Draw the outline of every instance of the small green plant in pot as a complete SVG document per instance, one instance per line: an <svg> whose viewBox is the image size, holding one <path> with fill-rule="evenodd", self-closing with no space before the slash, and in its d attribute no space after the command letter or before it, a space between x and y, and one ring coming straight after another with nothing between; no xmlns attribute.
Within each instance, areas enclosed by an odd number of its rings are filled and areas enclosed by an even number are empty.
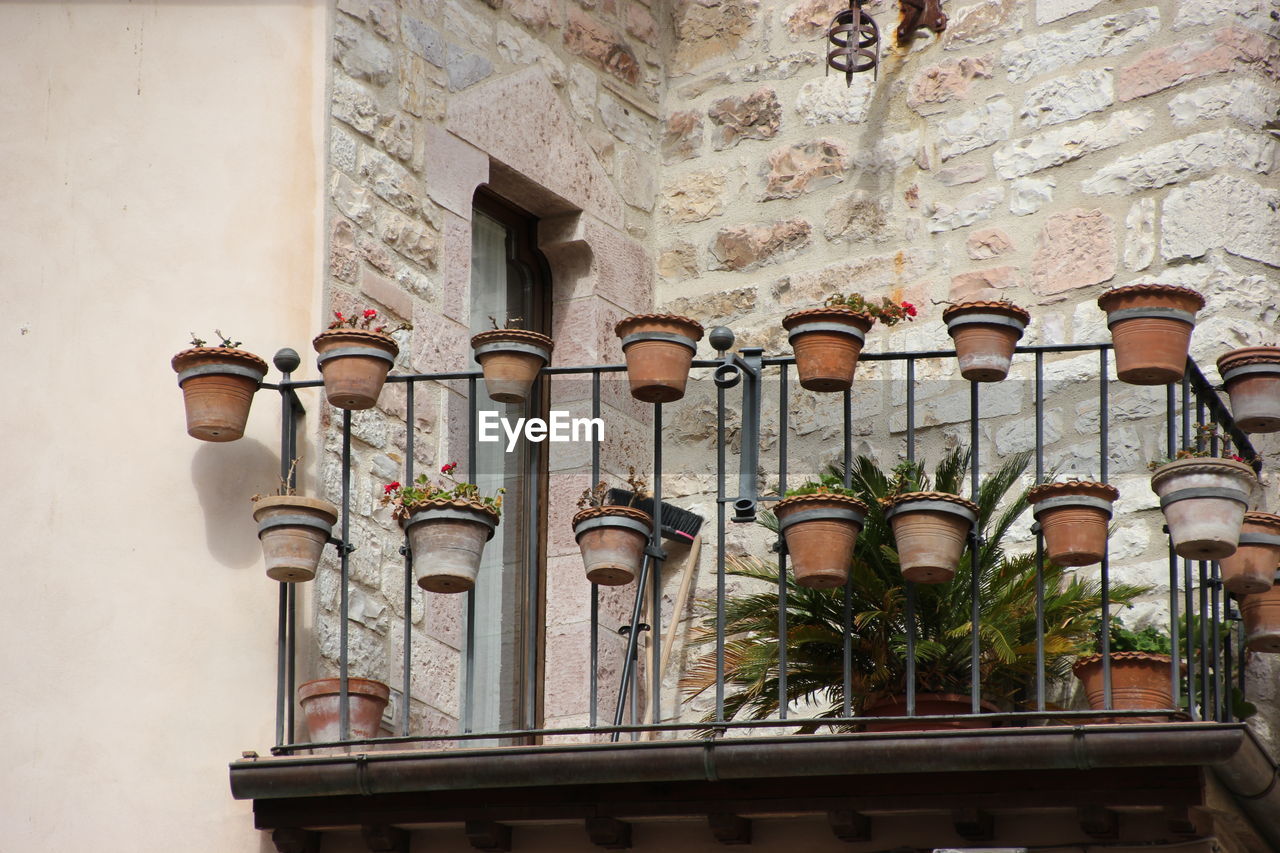
<svg viewBox="0 0 1280 853"><path fill-rule="evenodd" d="M797 584L811 588L828 588L841 586L847 582L856 539L865 519L868 507L849 489L844 488L829 475L787 491L774 510L778 527L785 541Z"/></svg>
<svg viewBox="0 0 1280 853"><path fill-rule="evenodd" d="M1171 641L1168 631L1161 627L1152 625L1136 630L1125 627L1117 615L1111 620L1109 636L1112 695L1111 710L1171 709L1173 705L1171 682ZM1077 660L1071 668L1081 682L1091 710L1105 709L1103 657L1099 650L1101 645L1095 634L1087 649L1090 653ZM1160 718L1120 718L1133 722Z"/></svg>
<svg viewBox="0 0 1280 853"><path fill-rule="evenodd" d="M902 573L906 580L926 584L946 583L954 576L962 553L978 517L978 505L959 496L961 477L941 479L932 488L921 464L903 459L895 468L890 493L880 500L892 528Z"/></svg>

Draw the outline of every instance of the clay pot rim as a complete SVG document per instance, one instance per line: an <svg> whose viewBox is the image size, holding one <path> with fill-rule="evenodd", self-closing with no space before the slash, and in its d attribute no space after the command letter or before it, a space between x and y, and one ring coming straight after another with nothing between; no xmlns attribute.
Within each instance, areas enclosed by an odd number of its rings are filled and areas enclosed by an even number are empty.
<svg viewBox="0 0 1280 853"><path fill-rule="evenodd" d="M1257 477L1252 467L1246 463L1219 457L1192 457L1168 462L1156 469L1151 476L1151 485L1154 490L1158 481L1182 474L1215 473L1223 474L1232 471L1248 476L1250 483L1256 485Z"/></svg>
<svg viewBox="0 0 1280 853"><path fill-rule="evenodd" d="M1280 533L1280 515L1276 514L1257 511L1250 511L1245 513L1243 524L1246 525L1252 524L1258 527L1267 528L1276 533Z"/></svg>
<svg viewBox="0 0 1280 853"><path fill-rule="evenodd" d="M652 516L648 513L635 507L629 507L618 505L605 505L596 507L588 507L580 510L572 517L571 526L576 528L579 523L593 518L614 517L629 518L652 526Z"/></svg>
<svg viewBox="0 0 1280 853"><path fill-rule="evenodd" d="M1265 592L1246 594L1240 598L1239 605L1242 611L1247 607L1253 607L1260 606L1264 599L1276 595L1280 590L1280 583L1273 582L1271 589Z"/></svg>
<svg viewBox="0 0 1280 853"><path fill-rule="evenodd" d="M424 510L452 508L457 509L469 509L477 511L490 517L495 525L500 522L500 513L492 508L478 501L452 499L448 500L436 499L431 499L407 505L404 508L407 517L401 519L400 523L403 528L413 515Z"/></svg>
<svg viewBox="0 0 1280 853"><path fill-rule="evenodd" d="M680 315L660 313L648 313L629 316L619 321L614 328L615 335L620 338L640 330L639 328L632 329L628 332L623 332L624 326L632 325L641 327L653 323L669 323L685 325L689 330L694 340L701 340L704 334L704 327L696 320Z"/></svg>
<svg viewBox="0 0 1280 853"><path fill-rule="evenodd" d="M254 502L253 516L257 521L259 512L263 510L287 507L299 507L323 512L331 517L331 524L336 523L339 512L338 506L324 499L297 495L271 495L262 497Z"/></svg>
<svg viewBox="0 0 1280 853"><path fill-rule="evenodd" d="M1172 663L1172 657L1166 654L1149 652L1131 651L1111 651L1110 655L1112 662L1153 662L1163 664L1167 666ZM1102 653L1094 653L1078 658L1072 665L1072 672L1078 676L1080 669L1102 662L1103 657Z"/></svg>
<svg viewBox="0 0 1280 853"><path fill-rule="evenodd" d="M177 373L181 373L185 368L187 362L202 358L218 361L222 361L242 364L260 370L265 374L268 369L268 364L262 358L251 352L237 348L220 346L218 347L195 347L184 350L176 354L171 360L171 367Z"/></svg>
<svg viewBox="0 0 1280 853"><path fill-rule="evenodd" d="M324 330L312 340L313 348L320 352L320 342L338 339L347 339L353 342L371 344L389 350L394 356L399 354L399 345L389 334L376 332L369 330L344 328Z"/></svg>
<svg viewBox="0 0 1280 853"><path fill-rule="evenodd" d="M969 301L954 304L943 311L942 319L945 324L953 317L968 313L995 313L1004 315L1020 321L1025 325L1030 324L1031 314L1025 309L1012 303L996 301Z"/></svg>
<svg viewBox="0 0 1280 853"><path fill-rule="evenodd" d="M1119 496L1119 490L1110 484L1094 481L1071 480L1042 484L1035 486L1028 491L1028 502L1034 504L1047 498L1074 495L1082 495L1095 497L1114 502Z"/></svg>
<svg viewBox="0 0 1280 853"><path fill-rule="evenodd" d="M1198 304L1196 310L1202 309L1206 303L1203 295L1191 288L1171 285L1157 284L1136 284L1111 289L1101 294L1097 299L1098 306L1105 312L1111 311L1106 305L1126 296L1138 295L1165 296L1192 300Z"/></svg>
<svg viewBox="0 0 1280 853"><path fill-rule="evenodd" d="M297 687L298 702L320 696L341 694L341 681L339 677L328 677L307 681ZM348 676L348 696L358 695L369 696L386 701L390 699L390 687L378 680L352 676Z"/></svg>
<svg viewBox="0 0 1280 853"><path fill-rule="evenodd" d="M926 491L922 492L909 492L885 498L880 499L881 505L886 509L897 507L903 504L916 501L937 500L956 504L966 508L976 514L979 512L979 507L972 501L950 493L933 491Z"/></svg>
<svg viewBox="0 0 1280 853"><path fill-rule="evenodd" d="M846 307L834 306L822 306L800 310L787 314L782 321L783 328L789 331L794 326L802 322L814 320L825 320L833 322L842 322L860 329L864 333L870 330L876 321L874 316L866 312L860 312Z"/></svg>
<svg viewBox="0 0 1280 853"><path fill-rule="evenodd" d="M1240 348L1229 351L1218 357L1216 364L1220 373L1225 373L1229 368L1253 364L1261 364L1280 363L1280 347L1274 346L1257 346Z"/></svg>
<svg viewBox="0 0 1280 853"><path fill-rule="evenodd" d="M473 336L470 343L473 348L489 343L507 342L536 344L550 351L554 350L554 343L551 337L544 334L526 330L501 328L481 332Z"/></svg>
<svg viewBox="0 0 1280 853"><path fill-rule="evenodd" d="M785 497L775 505L775 514L780 510L807 504L836 504L850 508L854 508L866 513L868 509L867 504L860 499L852 496L830 493L820 493Z"/></svg>

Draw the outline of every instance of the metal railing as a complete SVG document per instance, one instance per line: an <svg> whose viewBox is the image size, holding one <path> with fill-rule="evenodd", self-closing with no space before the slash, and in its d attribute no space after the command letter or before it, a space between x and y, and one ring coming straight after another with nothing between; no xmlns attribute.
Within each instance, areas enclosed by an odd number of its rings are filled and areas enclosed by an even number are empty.
<svg viewBox="0 0 1280 853"><path fill-rule="evenodd" d="M726 536L730 524L754 521L760 505L779 498L759 495L757 471L762 443L761 420L767 406L776 403L777 492L784 495L789 483L789 414L793 400L792 356L766 356L759 347L732 351L733 333L719 328L710 337L721 356L692 363L695 372L707 371L715 386L716 435L715 508L715 706L708 719L664 721L662 714L663 673L650 666L648 692L649 721L637 719L637 649L645 600L648 595L650 654L659 661L664 616L661 577L664 550L660 524L655 521L636 585L616 704L608 722L601 722L599 665L601 644L600 589L591 585L589 703L586 726L546 728L527 715L522 729L471 732L467 706L474 691L471 635L465 643L465 685L458 731L440 736L410 732L414 579L407 540L404 549L403 651L397 736L355 740L349 737L348 676L349 567L351 524L352 415L344 410L341 420L342 493L339 526L330 542L337 549L340 574L338 612L341 741L325 743L297 742L294 693L297 670L297 595L293 584L280 583L275 754L287 754L319 747L489 741L528 743L558 735L636 736L642 732L692 735L708 730L850 726L875 718L854 715L851 703L851 611L848 584L844 592L843 715L796 718L789 713L787 642L778 642L778 714L770 720L735 720L726 717ZM1181 561L1169 547L1168 620L1174 651L1169 675L1174 701L1167 714L1213 721L1232 720L1232 687L1244 692L1243 645L1237 610L1221 585L1218 563ZM979 572L970 571L971 643L969 714L928 717L933 722L962 721L978 716L1014 725L1104 717L1152 716L1153 711L1112 710L1109 634L1112 613L1110 564L1105 555L1099 568L1102 603L1100 640L1106 688L1104 712L1052 709L1047 701L1042 540L1036 525L1036 661L1033 696L1025 710L984 713L982 706ZM1198 440L1192 425L1212 418L1237 451L1260 470L1255 451L1199 368L1190 359L1183 381L1165 388L1165 444L1169 457ZM1045 358L1064 354L1097 355L1098 480L1108 480L1110 441L1109 343L1018 347L1016 353L1033 361L1032 386L1035 425L1034 474L1037 483L1046 477ZM917 372L921 363L955 358L954 349L862 354L859 362L900 364L905 378L905 459L915 461L920 437L936 427L918 427ZM303 411L295 391L324 383L291 379L301 359L291 350L281 350L274 359L282 378L261 388L278 391L282 398L281 477L288 477ZM426 374L391 374L386 381L406 384L405 424L415 425L415 387L424 382L465 382L468 404L468 471L475 471L479 370ZM983 382L967 383L971 490L976 496L982 471ZM591 417L602 417L602 378L622 378L624 364L544 368L543 377L580 377L590 383ZM652 404L651 475L654 507L663 506L663 448L674 439L664 431L664 404ZM915 584L906 583L906 712L916 714ZM847 488L854 459L853 392L819 395L844 409L839 454ZM779 637L787 637L787 553L781 538L777 548ZM732 472L726 437L729 417L736 416L740 463ZM414 428L407 428L404 482L414 479ZM601 480L601 447L591 445L591 483ZM776 398L767 401L765 376L776 373ZM982 544L976 524L968 544L975 554ZM1180 637L1180 616L1196 614L1184 623L1192 628ZM738 474L736 494L727 489L732 473ZM474 593L468 593L469 612L474 613Z"/></svg>

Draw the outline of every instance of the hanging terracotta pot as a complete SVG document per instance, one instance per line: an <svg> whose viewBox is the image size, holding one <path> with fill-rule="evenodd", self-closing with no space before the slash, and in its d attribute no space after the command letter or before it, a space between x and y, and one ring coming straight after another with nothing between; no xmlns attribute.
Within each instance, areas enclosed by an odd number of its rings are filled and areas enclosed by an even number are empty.
<svg viewBox="0 0 1280 853"><path fill-rule="evenodd" d="M1253 469L1243 462L1215 457L1192 457L1171 462L1157 468L1151 479L1152 488L1158 496L1175 552L1184 558L1196 560L1220 560L1233 554L1237 548L1244 516L1257 483Z"/></svg>
<svg viewBox="0 0 1280 853"><path fill-rule="evenodd" d="M862 530L867 510L866 504L854 497L838 494L811 494L787 497L778 502L775 512L798 585L815 589L830 589L847 583L857 535Z"/></svg>
<svg viewBox="0 0 1280 853"><path fill-rule="evenodd" d="M977 520L978 508L974 503L953 494L941 492L912 492L898 495L885 500L885 513L894 534L902 573L906 580L919 583L945 583L953 577L973 526Z"/></svg>
<svg viewBox="0 0 1280 853"><path fill-rule="evenodd" d="M1196 312L1205 305L1203 297L1192 289L1167 285L1151 284L1126 286L1106 291L1098 297L1097 304L1107 315L1115 352L1118 378L1127 383L1141 385L1159 385L1180 381L1184 373Z"/></svg>
<svg viewBox="0 0 1280 853"><path fill-rule="evenodd" d="M1274 585L1264 593L1247 595L1241 601L1240 605L1244 623L1247 649L1261 653L1280 654L1280 585Z"/></svg>
<svg viewBox="0 0 1280 853"><path fill-rule="evenodd" d="M390 335L361 329L342 328L324 331L313 340L313 346L319 355L317 361L323 377L328 402L340 409L363 410L375 406L386 377L399 351L398 345Z"/></svg>
<svg viewBox="0 0 1280 853"><path fill-rule="evenodd" d="M1071 480L1032 487L1027 496L1033 508L1033 515L1041 527L1048 559L1060 566L1073 567L1089 565L1100 562L1106 553L1108 525L1112 515L1112 505L1119 495L1118 489L1110 485L1096 482Z"/></svg>
<svg viewBox="0 0 1280 853"><path fill-rule="evenodd" d="M1219 357L1217 366L1231 400L1232 415L1236 425L1249 433L1267 433L1280 431L1280 347L1260 346L1233 350Z"/></svg>
<svg viewBox="0 0 1280 853"><path fill-rule="evenodd" d="M824 392L843 391L851 388L859 356L867 334L875 321L872 315L841 307L821 307L794 312L783 318L783 326L789 333L788 339L793 349L801 386L808 390Z"/></svg>
<svg viewBox="0 0 1280 853"><path fill-rule="evenodd" d="M1277 570L1280 566L1280 515L1246 511L1239 539L1239 546L1232 556L1221 558L1220 566L1223 585L1227 590L1239 596L1269 592Z"/></svg>
<svg viewBox="0 0 1280 853"><path fill-rule="evenodd" d="M504 403L523 404L528 398L531 387L540 370L550 362L553 343L550 337L534 332L516 329L494 329L477 334L471 340L475 358L482 366L486 391L491 399Z"/></svg>
<svg viewBox="0 0 1280 853"><path fill-rule="evenodd" d="M684 395L689 370L699 342L705 332L700 323L689 318L667 314L641 314L624 319L615 326L615 334L621 339L632 396L645 402L666 403L681 399Z"/></svg>
<svg viewBox="0 0 1280 853"><path fill-rule="evenodd" d="M341 682L339 678L323 678L306 682L298 687L298 698L312 743L328 743L342 740L340 721ZM349 740L360 740L378 737L383 712L389 701L390 691L387 685L375 680L349 676L347 680Z"/></svg>
<svg viewBox="0 0 1280 853"><path fill-rule="evenodd" d="M995 301L976 301L952 305L943 312L943 319L954 342L962 376L972 381L993 382L1002 380L1007 376L1016 346L1030 320L1030 313L1012 303Z"/></svg>
<svg viewBox="0 0 1280 853"><path fill-rule="evenodd" d="M263 550L267 576L275 580L285 582L303 582L313 580L317 566L332 533L332 529L338 518L338 508L326 500L293 495L281 496L260 497L255 503L253 517L258 523L258 534Z"/></svg>
<svg viewBox="0 0 1280 853"><path fill-rule="evenodd" d="M267 371L267 362L252 353L232 347L197 347L182 351L173 357L171 366L178 375L178 382L183 391L188 434L197 439L214 442L232 441L242 437L253 397Z"/></svg>
<svg viewBox="0 0 1280 853"><path fill-rule="evenodd" d="M409 516L400 522L408 537L418 585L427 591L441 593L460 593L473 589L486 542L493 537L499 518L498 512L477 501L451 500L430 500L408 508Z"/></svg>
<svg viewBox="0 0 1280 853"><path fill-rule="evenodd" d="M917 693L914 718L900 722L867 722L864 731L872 732L937 731L979 729L998 727L1001 722L978 719L966 720L931 721L923 718L934 716L956 716L973 714L969 696L951 694ZM908 708L905 693L882 698L867 705L862 712L865 717L906 717ZM999 713L1000 707L988 701L981 700L981 710L990 713Z"/></svg>
<svg viewBox="0 0 1280 853"><path fill-rule="evenodd" d="M1171 658L1167 655L1144 652L1111 652L1112 710L1166 710L1174 707L1171 689ZM1101 653L1079 658L1073 665L1073 672L1081 682L1091 710L1105 710L1103 659ZM1104 722L1142 722L1163 721L1163 717L1115 717Z"/></svg>
<svg viewBox="0 0 1280 853"><path fill-rule="evenodd" d="M583 559L587 580L593 583L609 586L620 586L631 582L639 571L651 534L652 520L649 514L633 507L608 505L599 507L588 507L576 513L572 520L572 525Z"/></svg>

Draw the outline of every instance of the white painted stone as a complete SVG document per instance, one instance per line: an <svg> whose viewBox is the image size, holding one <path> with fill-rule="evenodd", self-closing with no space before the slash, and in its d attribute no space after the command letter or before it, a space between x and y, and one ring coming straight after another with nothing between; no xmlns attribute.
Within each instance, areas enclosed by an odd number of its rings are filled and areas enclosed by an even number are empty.
<svg viewBox="0 0 1280 853"><path fill-rule="evenodd" d="M1164 387L1136 386L1114 383L1108 396L1108 419L1112 423L1140 421L1154 417L1164 417L1166 404ZM1077 416L1073 426L1078 433L1086 435L1096 435L1100 428L1098 400L1095 396L1077 404L1076 409Z"/></svg>
<svg viewBox="0 0 1280 853"><path fill-rule="evenodd" d="M1280 190L1264 188L1252 180L1231 175L1217 175L1171 190L1163 204L1161 255L1164 260L1201 257L1211 248L1221 247L1233 254L1280 268Z"/></svg>
<svg viewBox="0 0 1280 853"><path fill-rule="evenodd" d="M1276 299L1275 285L1264 275L1252 275L1235 270L1227 263L1222 249L1215 249L1207 253L1206 262L1179 264L1161 271L1158 276L1151 276L1136 280L1132 283L1164 283L1193 288L1202 294L1208 303L1223 313L1238 312L1267 326L1280 325L1280 300ZM1207 375L1217 369L1211 364L1204 364L1203 368Z"/></svg>
<svg viewBox="0 0 1280 853"><path fill-rule="evenodd" d="M1119 490L1120 494L1113 506L1116 516L1123 518L1133 514L1159 509L1159 500L1150 487L1150 474L1144 467L1138 470L1124 472L1125 476L1110 478L1110 482ZM1163 435L1159 438L1163 443Z"/></svg>
<svg viewBox="0 0 1280 853"><path fill-rule="evenodd" d="M1169 562L1166 556L1144 561L1111 566L1114 579L1140 586L1149 587L1152 594L1168 595L1169 585ZM1142 623L1152 623L1167 624L1169 609L1167 597L1163 597L1157 602L1139 602L1130 609L1123 612L1123 623L1128 626L1136 626ZM1151 524L1163 523L1156 513L1151 516ZM1126 527L1139 528L1146 526L1140 523L1134 523Z"/></svg>
<svg viewBox="0 0 1280 853"><path fill-rule="evenodd" d="M1018 216L1029 215L1037 212L1046 204L1052 201L1056 180L1051 177L1041 179L1028 177L1017 179L1010 184L1010 200L1009 207L1011 213Z"/></svg>
<svg viewBox="0 0 1280 853"><path fill-rule="evenodd" d="M1000 57L1011 82L1025 82L1037 76L1062 68L1074 67L1090 58L1119 54L1146 43L1159 30L1160 16L1157 7L1147 7L1120 14L1092 19L1069 29L1044 32L1007 43Z"/></svg>
<svg viewBox="0 0 1280 853"><path fill-rule="evenodd" d="M1190 348L1190 356L1201 366L1207 376L1217 376L1216 360L1223 352L1235 348L1273 343L1276 339L1274 327L1264 323L1255 317L1243 318L1216 314L1206 317L1199 317Z"/></svg>
<svg viewBox="0 0 1280 853"><path fill-rule="evenodd" d="M647 151L653 150L653 130L646 118L637 108L624 104L621 100L601 91L597 100L597 105L601 119L608 130L622 142L639 147Z"/></svg>
<svg viewBox="0 0 1280 853"><path fill-rule="evenodd" d="M1123 523L1116 525L1108 540L1108 560L1126 560L1138 557L1145 553L1151 545L1151 534L1147 525ZM1167 573L1167 559L1165 565Z"/></svg>
<svg viewBox="0 0 1280 853"><path fill-rule="evenodd" d="M883 137L872 146L856 145L851 153L851 160L854 165L869 171L900 171L915 162L921 147L920 131L913 130Z"/></svg>
<svg viewBox="0 0 1280 853"><path fill-rule="evenodd" d="M1153 113L1149 110L1128 110L1114 113L1104 119L1083 122L1034 134L1014 140L999 147L993 154L993 163L1000 177L1009 180L1072 161L1088 154L1122 144L1147 130L1152 125Z"/></svg>
<svg viewBox="0 0 1280 853"><path fill-rule="evenodd" d="M812 126L827 124L859 124L867 118L872 90L872 82L866 74L854 75L852 85L846 86L843 76L836 75L820 77L807 81L801 88L796 100L795 109L805 125Z"/></svg>
<svg viewBox="0 0 1280 853"><path fill-rule="evenodd" d="M1218 118L1229 118L1256 128L1261 128L1280 112L1280 92L1272 86L1252 78L1239 76L1226 83L1207 86L1188 92L1183 92L1174 96L1169 103L1170 114L1175 125L1182 126L1196 124Z"/></svg>
<svg viewBox="0 0 1280 853"><path fill-rule="evenodd" d="M379 111L376 103L364 86L342 74L334 74L332 83L331 106L333 117L346 123L356 130L368 136L373 136L379 121Z"/></svg>
<svg viewBox="0 0 1280 853"><path fill-rule="evenodd" d="M1106 324L1106 314L1099 309L1095 300L1082 300L1075 307L1072 318L1073 343L1091 343L1104 342L1110 340L1110 334Z"/></svg>
<svg viewBox="0 0 1280 853"><path fill-rule="evenodd" d="M988 146L1009 138L1012 126L1012 108L1009 102L1002 98L990 102L957 117L938 123L938 151L943 160L974 150Z"/></svg>
<svg viewBox="0 0 1280 853"><path fill-rule="evenodd" d="M358 145L356 138L339 127L333 125L330 136L330 157L332 165L336 168L348 173L354 173L356 169L356 164Z"/></svg>
<svg viewBox="0 0 1280 853"><path fill-rule="evenodd" d="M1109 72L1099 69L1090 69L1078 73L1050 80L1029 89L1026 93L1019 117L1024 124L1031 129L1075 120L1111 106L1115 101L1113 79Z"/></svg>
<svg viewBox="0 0 1280 853"><path fill-rule="evenodd" d="M390 80L393 70L393 56L390 48L359 24L349 18L337 16L334 35L334 57L346 73L352 77L367 80L376 85L382 85Z"/></svg>
<svg viewBox="0 0 1280 853"><path fill-rule="evenodd" d="M1123 157L1100 169L1093 176L1082 183L1082 191L1091 194L1127 194L1142 190L1162 187L1188 178L1202 176L1216 169L1229 167L1261 173L1268 173L1274 166L1277 150L1275 141L1263 135L1243 132L1232 127L1197 134L1159 145L1136 154Z"/></svg>
<svg viewBox="0 0 1280 853"><path fill-rule="evenodd" d="M916 421L917 428L968 422L970 412L970 390L966 387L961 390L954 391L917 404ZM985 418L993 418L1013 416L1021 412L1023 400L1022 389L1015 383L992 383L983 389L980 404L980 415ZM904 407L896 407L890 418L890 432L900 432L905 430L906 414Z"/></svg>
<svg viewBox="0 0 1280 853"><path fill-rule="evenodd" d="M985 179L988 174L988 169L983 163L976 161L967 163L949 166L940 170L935 173L935 178L946 187L978 182Z"/></svg>
<svg viewBox="0 0 1280 853"><path fill-rule="evenodd" d="M565 64L552 50L520 28L512 26L504 21L497 25L496 44L499 54L503 59L517 66L542 65L553 85L562 86L569 78ZM579 64L575 64L574 71L590 75L591 72ZM588 106L594 99L594 91L588 101ZM591 118L589 111L583 118ZM574 101L575 111L580 106ZM574 93L570 89L571 101Z"/></svg>
<svg viewBox="0 0 1280 853"><path fill-rule="evenodd" d="M1004 198L1004 187L997 186L983 189L966 195L954 206L943 203L932 205L932 210L925 210L929 217L927 227L932 234L968 226L989 218L994 210Z"/></svg>
<svg viewBox="0 0 1280 853"><path fill-rule="evenodd" d="M1271 16L1276 7L1273 0L1216 0L1210 4L1193 0L1180 0L1173 28L1179 30L1197 26L1222 26L1232 18L1250 28L1267 33L1273 37L1280 36L1280 23Z"/></svg>
<svg viewBox="0 0 1280 853"><path fill-rule="evenodd" d="M1017 420L999 427L995 431L994 441L997 453L1002 456L1029 450L1034 450L1036 445L1036 426L1034 418ZM1043 420L1043 439L1046 446L1056 442L1062 438L1062 416L1058 410L1045 410Z"/></svg>
<svg viewBox="0 0 1280 853"><path fill-rule="evenodd" d="M1036 24L1042 25L1056 21L1077 13L1090 10L1099 4L1102 0L1036 0L1035 9Z"/></svg>
<svg viewBox="0 0 1280 853"><path fill-rule="evenodd" d="M1155 201L1151 198L1145 198L1137 201L1131 206L1125 220L1126 233L1123 251L1123 262L1128 271L1140 271L1150 266L1155 257L1155 236L1154 232L1155 212Z"/></svg>
<svg viewBox="0 0 1280 853"><path fill-rule="evenodd" d="M1059 463L1058 476L1097 480L1101 474L1099 439L1095 438L1074 444L1062 450L1055 460ZM1109 472L1128 472L1140 470L1145 464L1141 441L1137 430L1130 428L1113 429L1109 431L1109 442L1107 452Z"/></svg>

